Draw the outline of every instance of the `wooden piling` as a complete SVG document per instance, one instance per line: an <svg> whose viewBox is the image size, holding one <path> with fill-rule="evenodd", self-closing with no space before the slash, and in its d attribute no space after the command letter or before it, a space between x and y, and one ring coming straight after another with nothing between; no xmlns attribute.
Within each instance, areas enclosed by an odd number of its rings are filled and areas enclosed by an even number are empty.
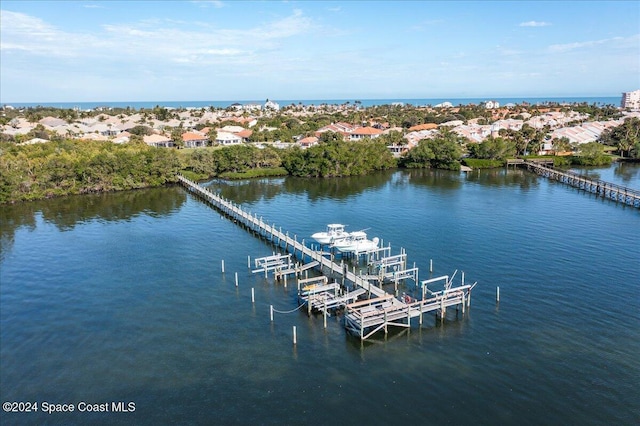
<svg viewBox="0 0 640 426"><path fill-rule="evenodd" d="M222 273L225 273L225 264L223 259L221 262L221 269Z"/></svg>
<svg viewBox="0 0 640 426"><path fill-rule="evenodd" d="M235 286L238 287L238 274L239 273L235 272Z"/></svg>
<svg viewBox="0 0 640 426"><path fill-rule="evenodd" d="M255 294L253 286L251 289L251 299L252 303L255 303Z"/></svg>
<svg viewBox="0 0 640 426"><path fill-rule="evenodd" d="M273 322L274 320L274 318L273 305L270 305L270 321Z"/></svg>
<svg viewBox="0 0 640 426"><path fill-rule="evenodd" d="M499 302L500 300L500 289L499 285L496 289L496 302Z"/></svg>
<svg viewBox="0 0 640 426"><path fill-rule="evenodd" d="M297 333L296 326L293 326L293 344L296 345L297 343Z"/></svg>
<svg viewBox="0 0 640 426"><path fill-rule="evenodd" d="M324 327L326 330L327 326L327 308L326 299L324 302L324 308L323 312L324 320Z"/></svg>

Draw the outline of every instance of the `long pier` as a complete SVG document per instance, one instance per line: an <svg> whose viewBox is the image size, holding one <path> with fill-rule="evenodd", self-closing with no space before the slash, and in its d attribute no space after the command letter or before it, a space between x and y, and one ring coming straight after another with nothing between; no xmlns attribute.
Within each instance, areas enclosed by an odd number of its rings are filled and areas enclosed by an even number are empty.
<svg viewBox="0 0 640 426"><path fill-rule="evenodd" d="M407 296L400 299L382 289L382 281L378 287L365 276L356 274L356 266L351 271L345 263L339 264L326 257L324 252L313 250L297 239L296 235L292 238L275 225L266 223L263 218L244 210L241 206L214 193L179 174L177 179L187 190L196 195L238 223L243 225L281 247L283 243L285 251L291 251L292 255L301 259L309 258L313 267L318 267L322 273L326 270L354 284L355 290L339 298L333 287L327 292L307 292L306 297L308 309L323 307L326 315L326 309L346 305L345 328L365 340L381 329L387 332L388 326L409 327L411 318L419 316L422 325L422 314L438 310L442 319L448 306L462 305L463 314L469 305L472 286L464 284L464 277L461 286L451 289L451 280L445 279L445 289L440 293L430 292L430 297L426 298L427 285L435 280L422 281L423 291L422 300L413 300ZM271 269L276 277L297 271L303 271L305 267L293 268L288 260L289 255L281 256L276 255L261 259L260 269L256 271L267 272ZM355 298L366 295L370 298L364 301L354 302ZM413 268L411 272L417 284L417 268ZM287 266L286 270L281 269L278 265ZM398 277L395 275L396 291ZM406 254L401 259L406 262ZM398 319L407 319L406 323ZM333 298L329 292L334 292Z"/></svg>
<svg viewBox="0 0 640 426"><path fill-rule="evenodd" d="M581 175L567 171L560 171L542 164L544 163L521 160L508 160L507 165L519 165L526 166L528 170L534 172L539 175L560 182L596 195L608 199L638 208L640 208L640 191L612 183L596 179L591 179Z"/></svg>

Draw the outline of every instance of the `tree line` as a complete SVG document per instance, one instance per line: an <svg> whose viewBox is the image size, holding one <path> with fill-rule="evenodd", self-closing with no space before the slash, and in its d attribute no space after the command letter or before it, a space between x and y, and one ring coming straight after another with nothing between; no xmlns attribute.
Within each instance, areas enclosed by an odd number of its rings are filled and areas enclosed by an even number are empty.
<svg viewBox="0 0 640 426"><path fill-rule="evenodd" d="M24 145L0 141L0 203L46 198L62 195L121 190L158 186L175 181L178 171L197 179L216 177L231 178L282 175L305 177L338 177L363 175L374 171L395 168L434 168L459 170L463 163L475 167L495 167L503 165L505 160L521 154L533 144L541 143L537 134L524 127L522 132L503 132L500 136L488 138L480 143L472 143L443 127L433 138L421 140L417 145L398 158L394 157L386 146L393 144L403 144L405 140L398 131L372 140L367 138L360 141L344 141L342 135L328 131L321 135L319 144L304 150L296 146L285 149L277 149L269 146L262 148L246 144L227 147L181 150L150 147L139 141L125 144L67 139L55 140L40 144ZM640 119L630 117L620 126L604 132L599 141L579 145L577 154L569 157L554 157L558 164L604 165L611 162L611 156L604 151L607 145L617 150L626 158L640 158ZM568 141L554 141L554 146L562 150Z"/></svg>
<svg viewBox="0 0 640 426"><path fill-rule="evenodd" d="M176 180L176 175L180 170L180 162L174 151L170 150L152 148L144 144L119 144L88 141L62 140L45 143L20 146L8 143L0 143L0 204L10 202L47 198L64 195L123 190L159 186Z"/></svg>

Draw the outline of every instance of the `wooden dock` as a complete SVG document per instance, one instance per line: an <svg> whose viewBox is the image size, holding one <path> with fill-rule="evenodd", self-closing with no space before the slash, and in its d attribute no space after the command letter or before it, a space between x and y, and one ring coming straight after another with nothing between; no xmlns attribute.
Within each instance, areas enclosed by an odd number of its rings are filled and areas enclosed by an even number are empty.
<svg viewBox="0 0 640 426"><path fill-rule="evenodd" d="M425 297L424 289L432 280L423 281L423 298L419 301L404 297L400 299L384 290L381 283L377 287L367 276L357 274L355 265L352 270L342 261L340 265L327 257L325 252L313 250L297 239L295 234L292 239L288 232L284 232L274 224L266 223L263 218L244 210L240 205L236 204L182 176L178 175L179 182L189 191L202 199L236 222L268 240L291 254L283 255L274 255L256 259L254 272L274 272L274 276L284 276L314 267L353 283L355 290L340 295L338 283L328 284L326 277L299 280L298 286L307 284L308 288L299 289L302 300L307 304L309 312L313 309L322 310L326 316L328 309L346 306L345 321L345 328L364 340L381 330L387 331L389 326L410 326L410 319L419 316L422 325L422 314L440 309L442 319L447 307L455 305L462 306L463 312L469 305L472 286L464 285L464 278L461 286L451 289L451 280L446 279L443 294L431 292L429 298ZM393 279L397 287L398 279L413 278L417 282L417 268L406 269L406 253L396 256L389 256L378 263L384 276ZM300 266L294 266L290 259L291 255L305 261L310 258L310 263ZM357 302L358 298L366 295L369 299ZM389 271L389 267L398 267L393 272Z"/></svg>
<svg viewBox="0 0 640 426"><path fill-rule="evenodd" d="M407 299L403 302L390 295L361 301L346 305L345 326L348 330L365 340L382 329L387 334L389 326L403 327L407 328L411 327L411 319L418 317L421 325L424 314L438 310L440 318L444 318L448 307L461 306L463 315L470 302L470 295L471 285L464 285L434 293L431 297L420 300Z"/></svg>
<svg viewBox="0 0 640 426"><path fill-rule="evenodd" d="M527 161L523 160L508 160L507 164L524 166L530 171L534 172L539 175L571 186L598 196L638 208L640 208L640 191L605 181L590 178L574 173L567 171L559 171L540 162ZM551 167L554 162L551 161Z"/></svg>

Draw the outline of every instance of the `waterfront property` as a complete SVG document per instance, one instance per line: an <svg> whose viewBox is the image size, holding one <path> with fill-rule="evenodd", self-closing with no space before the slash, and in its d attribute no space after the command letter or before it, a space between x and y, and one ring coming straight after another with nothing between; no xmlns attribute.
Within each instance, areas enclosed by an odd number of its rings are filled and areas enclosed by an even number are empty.
<svg viewBox="0 0 640 426"><path fill-rule="evenodd" d="M143 425L170 423L221 424L329 424L337 422L374 425L395 424L401 416L406 423L498 424L508 426L535 426L541 419L550 424L633 424L639 413L637 379L640 368L640 304L638 278L640 211L528 172L510 167L466 173L432 170L397 170L349 179L314 180L293 178L255 179L231 182L213 180L199 185L264 216L311 242L310 235L332 222L348 224L347 231L366 226L394 247L393 256L401 245L407 249L407 267L420 266L420 280L429 279L429 258L434 258L434 278L459 268L466 271L467 281L481 283L472 290L473 301L463 316L449 306L444 323L432 313L411 320L411 327L392 326L363 341L344 329L344 313L329 312L325 329L322 304L308 317L306 304L290 314L274 313L274 323L269 322L269 306L284 312L298 307L297 281L290 275L274 285L272 272L251 274L255 257L283 252L179 186L58 198L3 206L0 210L2 236L0 262L1 384L3 401L92 402L130 400L136 402L135 413L31 413L30 422L44 424L111 423L122 421ZM606 167L577 169L584 175L640 190L640 164L618 163ZM410 279L398 289L415 300L423 298L420 290ZM3 413L0 423L19 424L25 413ZM297 326L297 344L292 346L292 327ZM441 291L442 280L426 287ZM496 286L500 286L500 302L496 304ZM220 259L224 259L226 272L221 274ZM234 272L238 272L239 287L234 285ZM309 269L309 279L321 276Z"/></svg>

